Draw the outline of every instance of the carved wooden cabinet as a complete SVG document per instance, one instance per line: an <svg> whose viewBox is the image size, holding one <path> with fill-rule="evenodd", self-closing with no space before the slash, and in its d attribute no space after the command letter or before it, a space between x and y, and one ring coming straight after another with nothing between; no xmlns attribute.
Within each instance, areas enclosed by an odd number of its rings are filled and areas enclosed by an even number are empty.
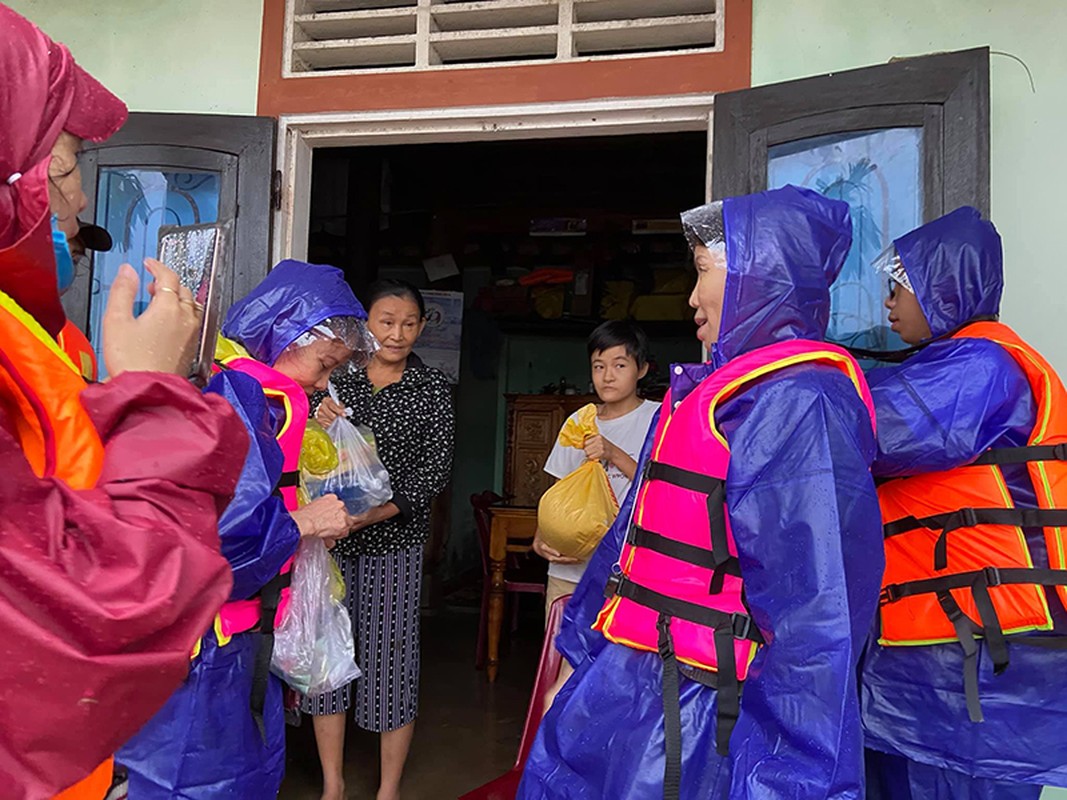
<svg viewBox="0 0 1067 800"><path fill-rule="evenodd" d="M507 413L507 438L505 460L504 492L516 506L536 506L542 494L555 480L542 470L558 434L567 417L588 403L597 401L596 396L560 395L528 395L510 394L505 396Z"/></svg>

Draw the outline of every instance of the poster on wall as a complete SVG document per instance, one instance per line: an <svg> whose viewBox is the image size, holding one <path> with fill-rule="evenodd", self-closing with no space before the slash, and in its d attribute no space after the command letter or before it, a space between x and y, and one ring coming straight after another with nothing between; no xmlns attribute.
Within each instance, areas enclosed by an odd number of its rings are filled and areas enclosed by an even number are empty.
<svg viewBox="0 0 1067 800"><path fill-rule="evenodd" d="M446 291L423 291L427 314L426 326L414 350L424 363L441 371L452 384L458 384L459 380L463 306L463 293Z"/></svg>

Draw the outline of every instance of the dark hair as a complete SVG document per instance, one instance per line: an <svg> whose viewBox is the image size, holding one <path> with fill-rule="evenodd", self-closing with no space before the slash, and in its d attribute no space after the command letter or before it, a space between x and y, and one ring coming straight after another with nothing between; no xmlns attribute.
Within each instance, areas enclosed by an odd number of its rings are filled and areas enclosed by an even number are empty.
<svg viewBox="0 0 1067 800"><path fill-rule="evenodd" d="M634 323L627 321L609 321L603 323L592 332L588 338L587 343L588 354L591 358L595 353L602 352L613 347L621 346L625 348L626 353L636 361L638 367L644 366L649 360L649 341L643 330Z"/></svg>
<svg viewBox="0 0 1067 800"><path fill-rule="evenodd" d="M426 319L426 308L424 299L419 289L409 282L397 279L381 279L372 284L365 293L365 306L368 312L377 301L389 297L394 297L412 300L418 307L420 319Z"/></svg>

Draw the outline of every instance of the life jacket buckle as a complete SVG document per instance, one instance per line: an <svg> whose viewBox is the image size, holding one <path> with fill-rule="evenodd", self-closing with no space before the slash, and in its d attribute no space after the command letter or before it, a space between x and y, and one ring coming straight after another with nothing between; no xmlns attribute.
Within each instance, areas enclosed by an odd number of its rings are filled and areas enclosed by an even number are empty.
<svg viewBox="0 0 1067 800"><path fill-rule="evenodd" d="M884 587L880 594L879 601L879 605L884 605L893 603L901 598L900 587L896 584L892 584Z"/></svg>
<svg viewBox="0 0 1067 800"><path fill-rule="evenodd" d="M973 507L964 507L956 511L949 520L945 526L944 533L962 528L971 528L976 527L979 523L976 511Z"/></svg>
<svg viewBox="0 0 1067 800"><path fill-rule="evenodd" d="M983 570L986 585L989 587L1001 586L1002 580L999 568L992 566L986 566Z"/></svg>
<svg viewBox="0 0 1067 800"><path fill-rule="evenodd" d="M731 621L734 637L738 639L748 639L751 632L752 624L752 618L744 614L735 613L731 615Z"/></svg>
<svg viewBox="0 0 1067 800"><path fill-rule="evenodd" d="M673 640L670 627L671 618L665 614L660 614L657 621L658 639L658 653L662 660L667 661L675 656Z"/></svg>
<svg viewBox="0 0 1067 800"><path fill-rule="evenodd" d="M604 590L604 596L607 600L615 597L618 592L621 576L615 574L611 575L606 583Z"/></svg>
<svg viewBox="0 0 1067 800"><path fill-rule="evenodd" d="M1053 453L1056 460L1063 461L1067 461L1067 442L1055 445L1053 449Z"/></svg>

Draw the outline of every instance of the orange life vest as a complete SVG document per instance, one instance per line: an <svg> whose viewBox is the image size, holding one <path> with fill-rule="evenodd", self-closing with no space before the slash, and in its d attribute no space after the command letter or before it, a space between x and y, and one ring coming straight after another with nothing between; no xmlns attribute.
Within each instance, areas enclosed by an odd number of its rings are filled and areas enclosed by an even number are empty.
<svg viewBox="0 0 1067 800"><path fill-rule="evenodd" d="M982 721L978 695L976 638L984 637L997 675L1008 667L1007 638L1054 627L1044 587L1054 587L1061 604L1067 602L1067 390L1048 362L1006 326L997 322L978 322L961 329L953 338L982 338L1002 345L1024 372L1037 404L1036 422L1025 447L990 449L969 466L886 481L878 490L885 530L886 563L880 609L882 646L915 646L959 642L964 649L964 686L971 720ZM1002 465L1026 464L1036 495L1037 508L1017 508L1005 482ZM1042 529L1050 563L1034 564L1023 529ZM1066 643L1059 637L1029 637L1015 640L1030 645L1061 647Z"/></svg>
<svg viewBox="0 0 1067 800"><path fill-rule="evenodd" d="M6 294L0 292L0 399L26 458L36 475L61 479L75 490L95 486L102 466L104 449L94 426L78 399L86 384L79 371L60 347L36 321ZM112 784L112 764L110 759L84 779L59 794L54 800L101 800Z"/></svg>

